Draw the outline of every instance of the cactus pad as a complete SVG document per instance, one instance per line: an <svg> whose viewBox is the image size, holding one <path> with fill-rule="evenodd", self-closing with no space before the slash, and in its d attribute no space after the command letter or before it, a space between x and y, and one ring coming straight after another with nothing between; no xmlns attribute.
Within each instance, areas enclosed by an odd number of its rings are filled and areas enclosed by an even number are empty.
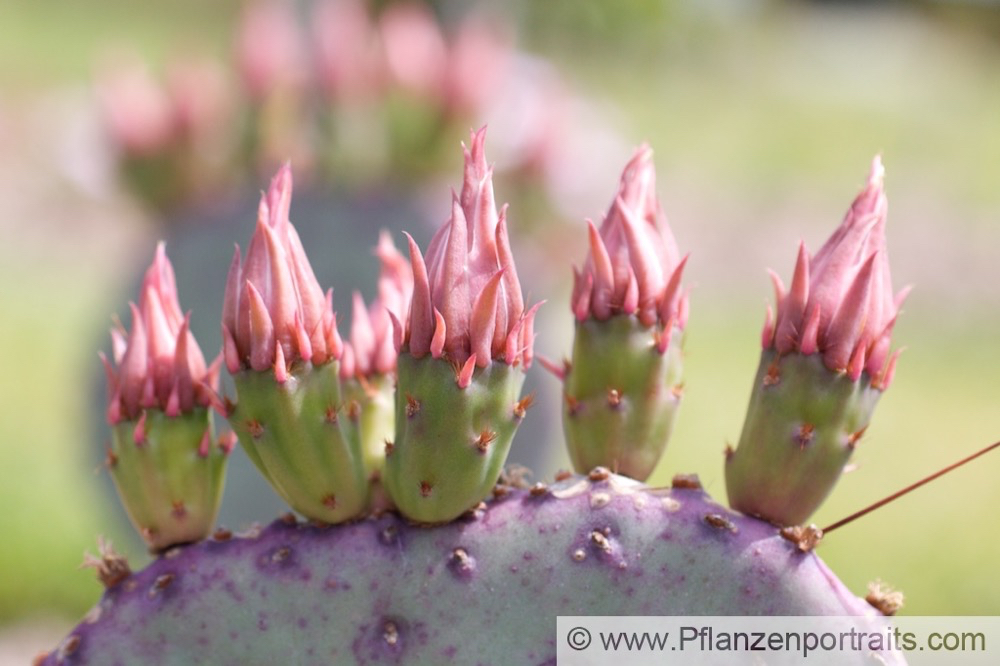
<svg viewBox="0 0 1000 666"><path fill-rule="evenodd" d="M465 519L432 528L412 526L393 514L352 524L323 528L284 520L239 536L223 532L198 545L172 550L146 568L114 586L43 664L232 664L247 663L444 665L451 664L555 664L556 615L757 615L873 615L877 611L848 591L814 553L801 553L769 524L737 514L716 504L696 486L652 490L636 482L605 473L571 478L544 489L511 491Z"/></svg>

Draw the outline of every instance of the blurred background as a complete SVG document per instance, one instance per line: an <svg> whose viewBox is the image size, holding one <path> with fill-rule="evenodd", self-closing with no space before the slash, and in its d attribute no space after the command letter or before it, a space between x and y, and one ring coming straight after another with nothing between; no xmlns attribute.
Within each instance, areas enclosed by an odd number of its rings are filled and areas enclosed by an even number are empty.
<svg viewBox="0 0 1000 666"><path fill-rule="evenodd" d="M789 279L799 239L814 252L839 221L864 181L872 155L883 154L889 203L888 242L895 286L915 285L893 339L907 351L848 472L814 520L826 525L1000 437L1000 5L984 0L923 2L683 0L470 3L327 0L136 3L110 0L51 3L0 2L0 349L4 350L0 410L0 663L21 663L57 642L101 594L93 572L77 568L100 534L109 536L137 568L148 561L101 466L107 433L98 349L107 350L112 313L123 314L161 237L177 269L181 302L207 355L218 349L221 294L233 242L248 242L259 192L280 162L291 159L297 184L291 211L322 284L334 286L343 334L348 331L351 290L373 298L378 262L370 255L380 229L409 230L423 244L448 212L450 188L461 184L461 149L470 129L488 122L487 156L496 163L498 201L508 201L518 267L528 300L548 299L537 324L539 352L556 359L568 353L573 329L568 304L571 268L585 257L585 217L600 219L634 146L646 140L655 150L659 193L682 251L690 251L691 314L686 337L685 399L674 436L653 481L666 484L676 472L696 472L716 499L725 500L722 449L737 440L759 355L759 332L771 291L765 267ZM830 535L818 552L858 595L876 578L904 591L909 614L1000 614L999 539L992 510L1000 504L1000 455L988 457ZM561 445L558 383L536 365L528 381L539 396L512 455L543 479L567 464ZM233 528L271 519L284 509L236 448L219 521Z"/></svg>

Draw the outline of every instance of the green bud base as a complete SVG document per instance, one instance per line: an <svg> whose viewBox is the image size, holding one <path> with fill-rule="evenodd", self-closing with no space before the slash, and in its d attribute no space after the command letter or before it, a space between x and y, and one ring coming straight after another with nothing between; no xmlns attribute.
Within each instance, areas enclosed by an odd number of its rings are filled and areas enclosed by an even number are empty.
<svg viewBox="0 0 1000 666"><path fill-rule="evenodd" d="M204 456L199 452L206 430L211 438L212 416L208 410L198 407L189 413L170 418L159 409L146 409L141 442L136 442L137 421L123 421L113 426L111 445L107 462L113 480L129 517L151 550L155 552L173 545L201 540L212 530L217 513L224 483L225 450L212 444Z"/></svg>
<svg viewBox="0 0 1000 666"><path fill-rule="evenodd" d="M398 382L396 398L396 436L388 451L383 478L384 487L402 514L415 521L433 523L452 520L474 506L490 493L499 476L520 418L516 410L524 375L520 369L498 362L474 371L470 385L463 389L457 385L455 368L447 361L428 356L416 359L405 353L398 359Z"/></svg>
<svg viewBox="0 0 1000 666"><path fill-rule="evenodd" d="M344 394L347 404L347 412L348 420L355 430L361 447L365 469L369 477L380 475L384 466L386 442L391 442L394 436L395 401L394 396L395 392L394 377L382 374L376 374L361 380L352 378L342 381Z"/></svg>
<svg viewBox="0 0 1000 666"><path fill-rule="evenodd" d="M277 383L270 371L242 371L234 376L238 402L229 415L229 420L245 451L275 490L291 507L309 519L326 523L336 523L356 517L364 512L368 498L368 484L358 437L352 435L340 388L337 363L331 362L319 367L306 363L294 364L284 384Z"/></svg>
<svg viewBox="0 0 1000 666"><path fill-rule="evenodd" d="M765 350L762 356L738 448L726 456L726 483L730 504L735 509L783 525L802 524L818 507L832 489L868 424L881 391L872 387L866 373L857 381L825 368L820 354L805 356L795 354L779 357L774 350Z"/></svg>
<svg viewBox="0 0 1000 666"><path fill-rule="evenodd" d="M641 325L634 316L615 316L605 321L588 320L577 322L571 364L564 386L563 426L574 469L582 473L598 466L604 466L617 473L643 481L649 477L663 453L672 430L681 395L682 354L681 349L682 331L673 328L669 347L663 355L657 351L654 335L658 329Z"/></svg>

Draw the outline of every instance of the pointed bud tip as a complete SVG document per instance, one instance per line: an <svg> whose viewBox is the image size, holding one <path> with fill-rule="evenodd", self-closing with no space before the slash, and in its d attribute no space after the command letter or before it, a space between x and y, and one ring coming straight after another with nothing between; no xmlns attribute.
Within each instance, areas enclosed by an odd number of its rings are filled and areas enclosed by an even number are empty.
<svg viewBox="0 0 1000 666"><path fill-rule="evenodd" d="M869 187L876 188L882 188L884 184L885 169L882 160L881 153L877 153L872 159L868 181Z"/></svg>

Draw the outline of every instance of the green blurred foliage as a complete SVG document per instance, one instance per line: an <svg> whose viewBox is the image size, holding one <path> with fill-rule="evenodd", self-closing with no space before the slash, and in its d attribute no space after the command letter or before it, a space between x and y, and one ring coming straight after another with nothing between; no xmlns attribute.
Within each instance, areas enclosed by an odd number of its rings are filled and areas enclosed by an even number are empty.
<svg viewBox="0 0 1000 666"><path fill-rule="evenodd" d="M79 571L84 548L93 549L96 534L106 534L114 540L114 526L101 520L102 504L92 479L100 470L90 469L87 443L92 415L84 413L90 403L85 388L92 385L94 351L81 347L95 324L93 309L107 306L99 297L100 285L88 280L68 280L61 270L46 271L37 263L28 264L4 251L0 271L0 311L4 312L4 325L0 327L0 347L9 351L0 390L3 418L0 422L0 506L5 507L0 522L8 546L0 551L0 622L43 613L77 615L93 602L97 588L92 574Z"/></svg>
<svg viewBox="0 0 1000 666"><path fill-rule="evenodd" d="M220 0L208 3L189 0L136 3L125 0L105 0L34 2L30 0L14 0L0 5L0 84L16 91L37 91L52 84L88 80L100 58L110 50L125 46L157 61L192 48L221 56L228 56L230 51L229 29L240 4L238 0Z"/></svg>

